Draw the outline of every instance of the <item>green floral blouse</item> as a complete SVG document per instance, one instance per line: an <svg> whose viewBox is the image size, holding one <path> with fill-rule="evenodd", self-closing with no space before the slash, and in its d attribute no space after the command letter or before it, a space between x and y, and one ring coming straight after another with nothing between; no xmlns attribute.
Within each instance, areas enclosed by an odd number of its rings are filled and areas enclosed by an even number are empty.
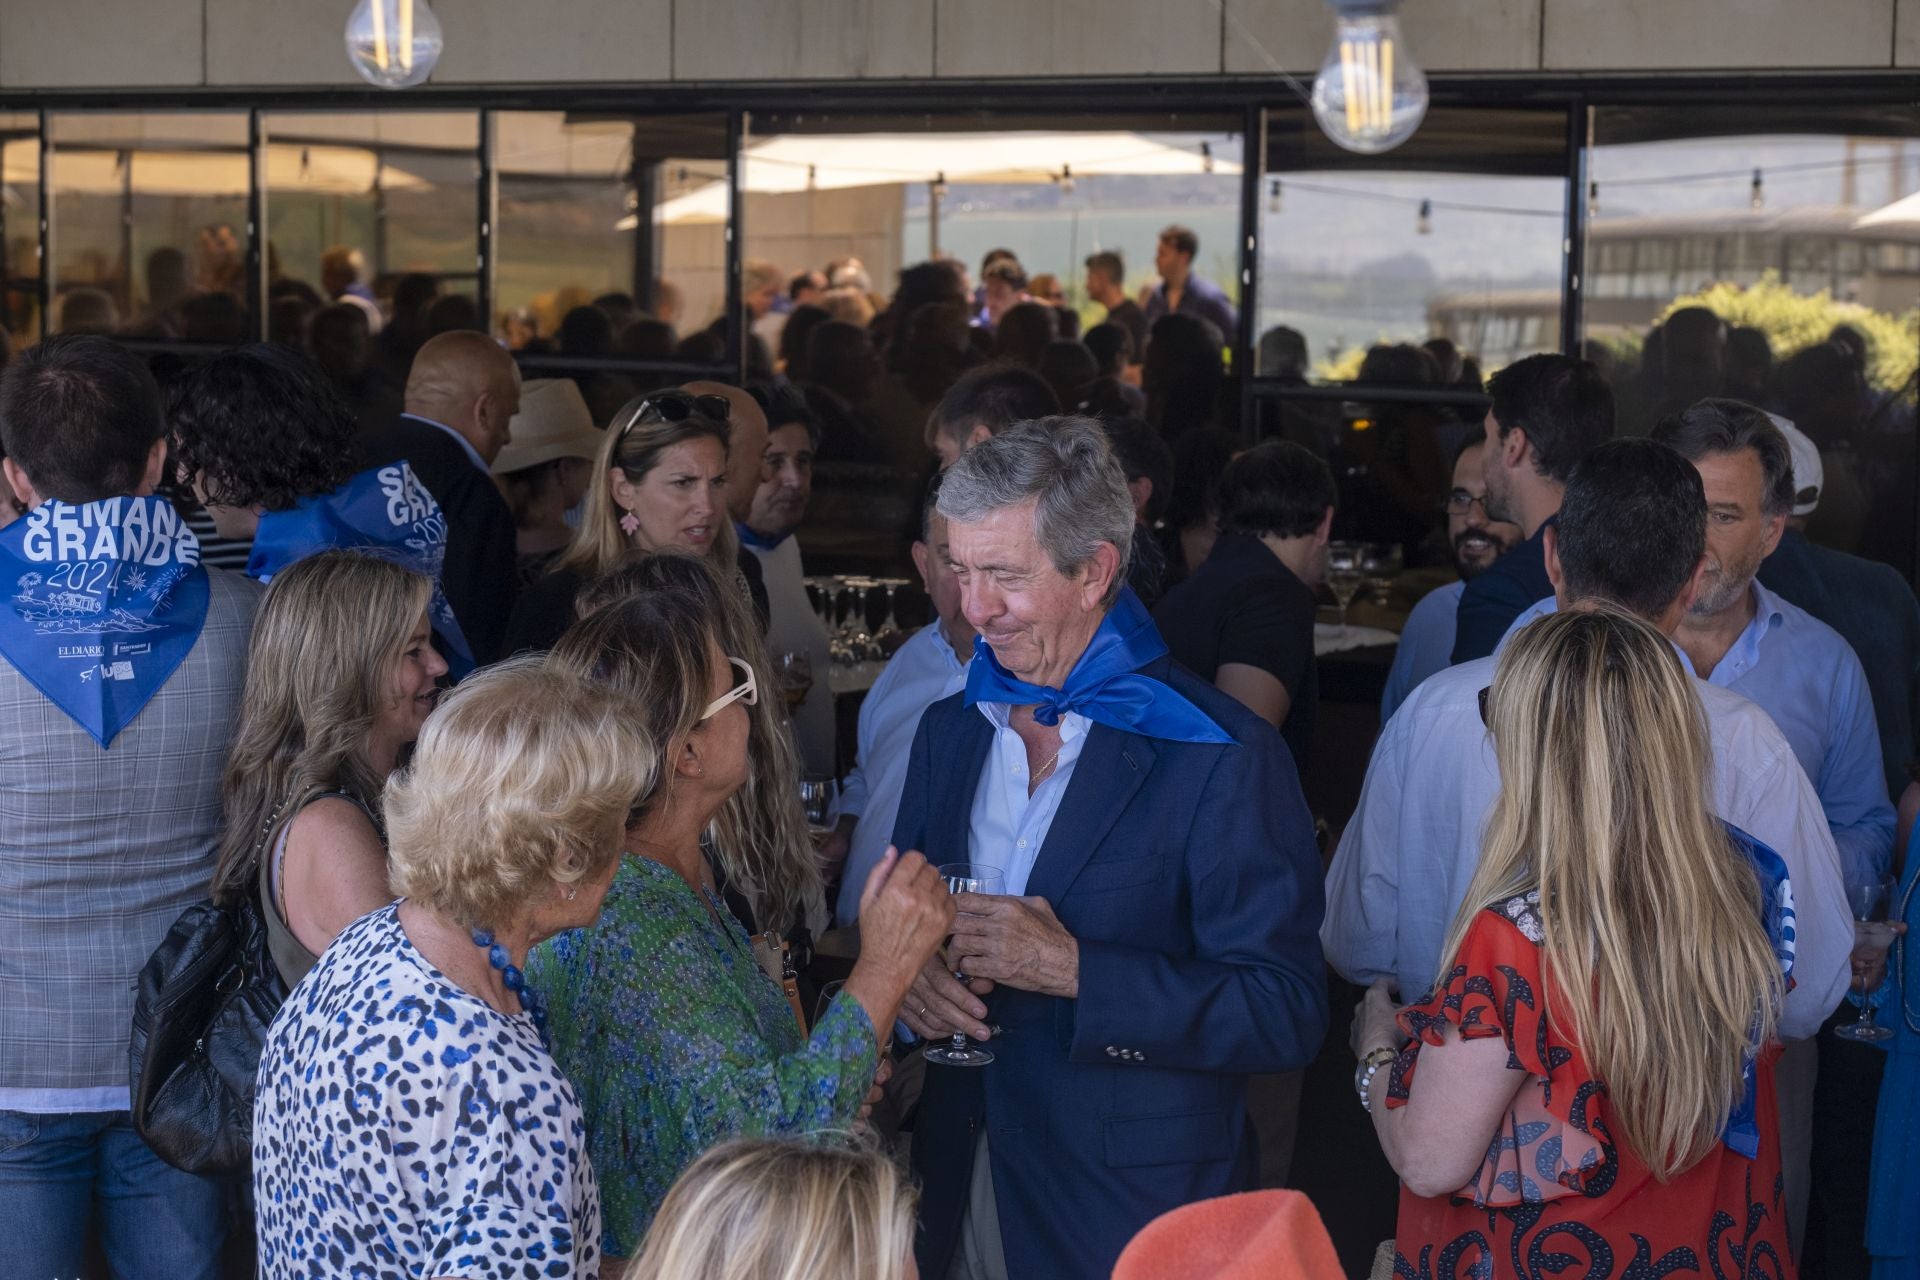
<svg viewBox="0 0 1920 1280"><path fill-rule="evenodd" d="M617 1257L634 1255L674 1180L703 1151L734 1136L829 1134L850 1129L875 1074L879 1058L871 1019L857 1000L836 1000L807 1039L798 1031L785 993L752 958L748 936L717 896L705 894L713 909L673 869L629 854L616 875L596 927L562 933L534 950L526 966L526 979L547 1001L553 1056L580 1094L603 1205L602 1253Z"/></svg>

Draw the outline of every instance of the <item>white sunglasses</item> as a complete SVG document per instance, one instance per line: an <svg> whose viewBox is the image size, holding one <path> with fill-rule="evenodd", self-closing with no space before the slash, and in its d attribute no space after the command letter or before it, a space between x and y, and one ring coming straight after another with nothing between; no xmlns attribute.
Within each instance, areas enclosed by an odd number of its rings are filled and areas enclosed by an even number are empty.
<svg viewBox="0 0 1920 1280"><path fill-rule="evenodd" d="M752 706L757 704L757 679L753 668L746 660L736 657L729 657L728 662L744 676L743 681L728 692L710 703L703 712L700 722L705 722L736 701Z"/></svg>

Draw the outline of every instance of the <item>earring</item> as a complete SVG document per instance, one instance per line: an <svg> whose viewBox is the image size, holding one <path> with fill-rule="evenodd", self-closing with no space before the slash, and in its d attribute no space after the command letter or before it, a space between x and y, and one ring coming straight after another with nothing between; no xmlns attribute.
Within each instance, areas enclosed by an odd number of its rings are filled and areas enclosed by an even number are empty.
<svg viewBox="0 0 1920 1280"><path fill-rule="evenodd" d="M561 895L565 901L572 902L577 898L578 891L577 888L571 885L566 885L562 887Z"/></svg>
<svg viewBox="0 0 1920 1280"><path fill-rule="evenodd" d="M628 509L621 518L619 524L624 533L630 537L637 533L640 527L640 522L636 514Z"/></svg>

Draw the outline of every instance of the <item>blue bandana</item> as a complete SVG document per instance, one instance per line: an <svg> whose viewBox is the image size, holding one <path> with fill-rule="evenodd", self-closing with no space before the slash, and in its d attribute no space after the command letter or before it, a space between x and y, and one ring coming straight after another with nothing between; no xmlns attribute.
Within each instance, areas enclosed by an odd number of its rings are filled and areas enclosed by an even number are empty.
<svg viewBox="0 0 1920 1280"><path fill-rule="evenodd" d="M426 575L435 584L428 615L432 628L445 645L447 661L456 679L474 669L473 653L440 587L447 537L447 522L436 501L404 461L359 473L334 493L303 499L291 510L261 514L246 570L248 575L265 582L282 569L310 555L333 549L353 550L389 560Z"/></svg>
<svg viewBox="0 0 1920 1280"><path fill-rule="evenodd" d="M736 530L741 543L750 548L769 551L775 549L791 536L791 532L770 536L760 534L743 522L735 521Z"/></svg>
<svg viewBox="0 0 1920 1280"><path fill-rule="evenodd" d="M1168 650L1149 614L1131 589L1124 587L1061 688L1038 686L1021 681L1002 667L983 638L975 637L975 660L969 664L965 704L990 703L1034 706L1034 721L1052 727L1067 711L1127 732L1164 740L1224 744L1234 741L1197 706L1165 683L1138 673L1139 668L1166 655Z"/></svg>
<svg viewBox="0 0 1920 1280"><path fill-rule="evenodd" d="M1770 937L1787 989L1792 986L1796 928L1791 883L1785 862L1773 849L1729 823L1722 823L1738 850L1747 857L1761 885L1761 917ZM1756 1115L1757 1074L1755 1056L1749 1053L1743 1065L1743 1093L1730 1114L1723 1139L1728 1148L1750 1160L1758 1156L1760 1141Z"/></svg>
<svg viewBox="0 0 1920 1280"><path fill-rule="evenodd" d="M0 655L104 748L130 723L191 651L207 619L210 590L197 539L168 501L154 497L119 497L78 506L51 500L0 532L0 589L11 589L8 608L0 609Z"/></svg>

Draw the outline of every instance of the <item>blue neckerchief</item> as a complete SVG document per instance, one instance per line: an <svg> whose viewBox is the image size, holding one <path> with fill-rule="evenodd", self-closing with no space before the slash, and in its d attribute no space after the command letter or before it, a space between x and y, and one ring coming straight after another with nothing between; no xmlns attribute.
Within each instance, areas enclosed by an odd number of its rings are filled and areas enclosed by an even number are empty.
<svg viewBox="0 0 1920 1280"><path fill-rule="evenodd" d="M206 621L211 591L196 537L169 503L157 497L120 497L79 505L50 500L0 532L0 582L11 582L10 608L0 609L0 655L104 748L130 723L191 651Z"/></svg>
<svg viewBox="0 0 1920 1280"><path fill-rule="evenodd" d="M1234 740L1192 702L1165 683L1137 672L1169 652L1149 614L1131 589L1124 587L1061 688L1038 686L1021 681L1002 667L983 638L975 637L975 660L969 664L965 704L992 703L1035 706L1034 721L1049 726L1058 724L1062 714L1072 712L1117 729L1163 740L1224 744Z"/></svg>
<svg viewBox="0 0 1920 1280"><path fill-rule="evenodd" d="M773 536L762 535L743 522L735 521L736 530L742 544L750 548L770 551L778 547L791 535L791 531Z"/></svg>
<svg viewBox="0 0 1920 1280"><path fill-rule="evenodd" d="M435 586L429 608L430 625L443 643L450 668L456 680L475 667L472 651L440 587L448 525L436 501L404 461L359 473L333 493L303 499L288 511L262 513L245 572L263 582L296 561L328 549L353 550L396 562L428 576Z"/></svg>
<svg viewBox="0 0 1920 1280"><path fill-rule="evenodd" d="M1791 882L1785 862L1774 850L1732 824L1721 823L1733 838L1735 845L1747 858L1761 883L1761 919L1767 929L1787 987L1791 988L1796 931ZM1749 1053L1743 1066L1743 1094L1729 1116L1723 1139L1728 1148L1749 1159L1758 1157L1760 1138L1756 1116L1757 1073L1755 1056Z"/></svg>

